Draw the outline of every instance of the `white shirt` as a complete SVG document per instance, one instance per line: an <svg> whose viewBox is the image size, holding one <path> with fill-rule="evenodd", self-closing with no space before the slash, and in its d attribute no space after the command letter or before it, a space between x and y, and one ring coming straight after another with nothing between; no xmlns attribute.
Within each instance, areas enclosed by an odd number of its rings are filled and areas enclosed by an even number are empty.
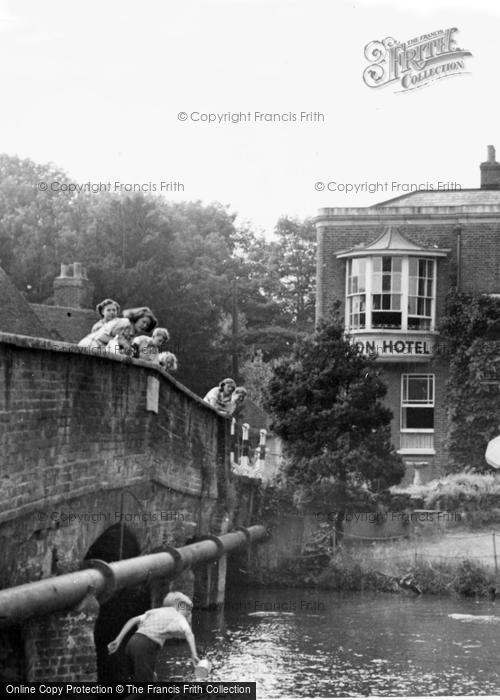
<svg viewBox="0 0 500 700"><path fill-rule="evenodd" d="M192 631L186 618L173 607L164 607L150 610L140 617L137 630L136 631L146 636L161 646L162 646L167 638L183 638Z"/></svg>
<svg viewBox="0 0 500 700"><path fill-rule="evenodd" d="M203 400L207 402L214 407L220 410L225 411L230 411L231 398L232 394L228 395L223 394L219 387L213 387L205 396Z"/></svg>

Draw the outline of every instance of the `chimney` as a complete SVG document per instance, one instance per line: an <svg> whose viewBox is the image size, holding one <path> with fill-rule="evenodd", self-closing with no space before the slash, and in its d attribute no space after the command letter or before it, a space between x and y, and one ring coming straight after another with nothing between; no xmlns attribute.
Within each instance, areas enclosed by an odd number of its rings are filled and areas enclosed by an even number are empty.
<svg viewBox="0 0 500 700"><path fill-rule="evenodd" d="M490 145L487 148L487 161L480 164L481 178L481 189L500 189L500 163L496 162L495 155L495 150L494 146Z"/></svg>
<svg viewBox="0 0 500 700"><path fill-rule="evenodd" d="M72 308L91 308L94 285L88 280L86 270L81 263L75 263L72 265L61 264L61 269L60 276L54 279L54 305Z"/></svg>

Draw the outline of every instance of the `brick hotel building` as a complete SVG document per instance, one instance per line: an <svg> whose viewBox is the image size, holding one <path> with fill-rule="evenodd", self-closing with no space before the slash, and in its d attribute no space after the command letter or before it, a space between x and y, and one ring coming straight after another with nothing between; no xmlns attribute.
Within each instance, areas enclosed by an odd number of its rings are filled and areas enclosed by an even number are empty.
<svg viewBox="0 0 500 700"><path fill-rule="evenodd" d="M393 411L392 440L407 466L403 483L427 481L446 470L447 456L445 443L447 428L447 411L445 389L447 361L436 354L446 295L453 287L464 292L500 295L500 163L496 162L494 147L488 146L488 160L480 165L481 185L478 189L415 191L369 207L324 208L320 210L316 220L318 246L316 319L323 317L334 300L341 300L346 329L352 341L368 353L375 353L382 366L388 390L385 400Z"/></svg>

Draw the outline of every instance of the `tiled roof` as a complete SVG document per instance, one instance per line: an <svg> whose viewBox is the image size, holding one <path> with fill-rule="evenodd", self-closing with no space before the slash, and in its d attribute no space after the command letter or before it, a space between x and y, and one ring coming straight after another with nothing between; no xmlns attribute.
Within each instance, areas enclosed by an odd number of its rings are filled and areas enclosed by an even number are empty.
<svg viewBox="0 0 500 700"><path fill-rule="evenodd" d="M402 195L392 199L374 205L369 208L376 209L394 207L413 207L436 206L469 206L480 205L495 206L500 209L500 190L474 189L464 189L462 190L433 190L417 191Z"/></svg>
<svg viewBox="0 0 500 700"><path fill-rule="evenodd" d="M0 267L0 331L7 333L32 336L43 338L50 338L51 336L48 330L31 308L30 305L17 289L6 273Z"/></svg>
<svg viewBox="0 0 500 700"><path fill-rule="evenodd" d="M90 332L93 325L99 320L99 316L94 310L38 304L30 304L31 307L45 327L50 331L50 337L58 339L66 342L77 343Z"/></svg>

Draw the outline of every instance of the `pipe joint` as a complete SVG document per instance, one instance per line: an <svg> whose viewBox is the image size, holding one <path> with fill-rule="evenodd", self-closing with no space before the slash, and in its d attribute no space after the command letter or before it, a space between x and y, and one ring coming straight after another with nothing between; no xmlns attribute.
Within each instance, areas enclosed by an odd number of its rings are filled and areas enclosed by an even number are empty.
<svg viewBox="0 0 500 700"><path fill-rule="evenodd" d="M186 569L186 563L179 551L175 548L168 545L163 545L161 551L166 553L170 555L174 560L174 569L172 573L173 576L177 576L185 567Z"/></svg>
<svg viewBox="0 0 500 700"><path fill-rule="evenodd" d="M241 526L242 527L237 527L236 530L237 532L241 532L245 535L246 539L246 546L247 548L251 546L252 542L252 537L251 533L248 528Z"/></svg>
<svg viewBox="0 0 500 700"><path fill-rule="evenodd" d="M99 559L88 559L83 562L82 569L95 569L100 572L104 580L104 587L96 593L96 598L100 604L107 601L113 596L117 589L116 579L112 567L106 562Z"/></svg>

